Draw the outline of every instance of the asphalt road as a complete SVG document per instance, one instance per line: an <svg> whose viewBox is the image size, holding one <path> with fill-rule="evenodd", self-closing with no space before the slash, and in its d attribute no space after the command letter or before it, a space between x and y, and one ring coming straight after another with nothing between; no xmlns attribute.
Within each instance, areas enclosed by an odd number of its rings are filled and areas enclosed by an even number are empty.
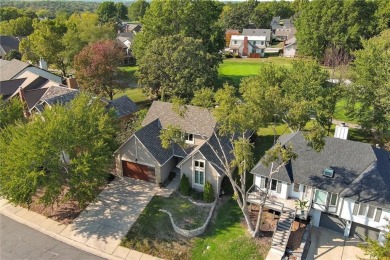
<svg viewBox="0 0 390 260"><path fill-rule="evenodd" d="M51 259L59 260L57 259L69 260L73 259L88 260L103 259L68 245L19 223L12 220L11 219L0 214L0 260L20 260Z"/></svg>

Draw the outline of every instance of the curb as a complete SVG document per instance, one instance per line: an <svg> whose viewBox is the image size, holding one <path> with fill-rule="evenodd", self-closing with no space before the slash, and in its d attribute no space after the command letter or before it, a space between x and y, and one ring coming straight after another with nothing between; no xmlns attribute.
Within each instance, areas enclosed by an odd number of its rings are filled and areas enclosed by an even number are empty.
<svg viewBox="0 0 390 260"><path fill-rule="evenodd" d="M48 230L40 226L22 218L16 215L1 208L0 210L0 214L1 214L13 220L29 227L42 233L62 242L69 245L84 251L103 258L108 259L118 260L122 260L124 258L119 258L100 251L98 250L77 242Z"/></svg>

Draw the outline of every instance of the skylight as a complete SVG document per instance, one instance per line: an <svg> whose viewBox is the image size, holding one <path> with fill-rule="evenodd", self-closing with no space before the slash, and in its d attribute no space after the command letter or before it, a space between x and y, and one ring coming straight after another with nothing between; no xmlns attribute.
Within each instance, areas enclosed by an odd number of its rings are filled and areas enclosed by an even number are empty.
<svg viewBox="0 0 390 260"><path fill-rule="evenodd" d="M334 177L334 170L329 168L328 168L323 171L323 175L327 177L332 178Z"/></svg>

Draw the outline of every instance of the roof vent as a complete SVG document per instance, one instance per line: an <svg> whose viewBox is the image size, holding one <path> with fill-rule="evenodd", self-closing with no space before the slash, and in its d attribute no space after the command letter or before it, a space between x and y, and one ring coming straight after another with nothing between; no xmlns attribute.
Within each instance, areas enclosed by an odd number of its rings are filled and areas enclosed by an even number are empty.
<svg viewBox="0 0 390 260"><path fill-rule="evenodd" d="M334 170L329 168L328 168L323 171L323 175L327 177L332 178L334 177Z"/></svg>

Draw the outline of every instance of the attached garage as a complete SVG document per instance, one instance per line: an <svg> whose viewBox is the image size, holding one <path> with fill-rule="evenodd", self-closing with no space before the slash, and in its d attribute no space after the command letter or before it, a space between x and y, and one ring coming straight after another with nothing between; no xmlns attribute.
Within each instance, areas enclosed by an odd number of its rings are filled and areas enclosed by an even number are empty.
<svg viewBox="0 0 390 260"><path fill-rule="evenodd" d="M378 240L380 230L354 222L353 222L351 226L350 236L353 237L359 238L363 240L365 240L368 238L375 240Z"/></svg>
<svg viewBox="0 0 390 260"><path fill-rule="evenodd" d="M137 163L126 161L122 161L122 164L123 176L129 177L154 183L155 183L155 168Z"/></svg>
<svg viewBox="0 0 390 260"><path fill-rule="evenodd" d="M343 234L344 233L345 225L345 221L341 219L336 216L329 214L323 213L322 211L321 215L320 222L319 226L333 231L339 233Z"/></svg>

